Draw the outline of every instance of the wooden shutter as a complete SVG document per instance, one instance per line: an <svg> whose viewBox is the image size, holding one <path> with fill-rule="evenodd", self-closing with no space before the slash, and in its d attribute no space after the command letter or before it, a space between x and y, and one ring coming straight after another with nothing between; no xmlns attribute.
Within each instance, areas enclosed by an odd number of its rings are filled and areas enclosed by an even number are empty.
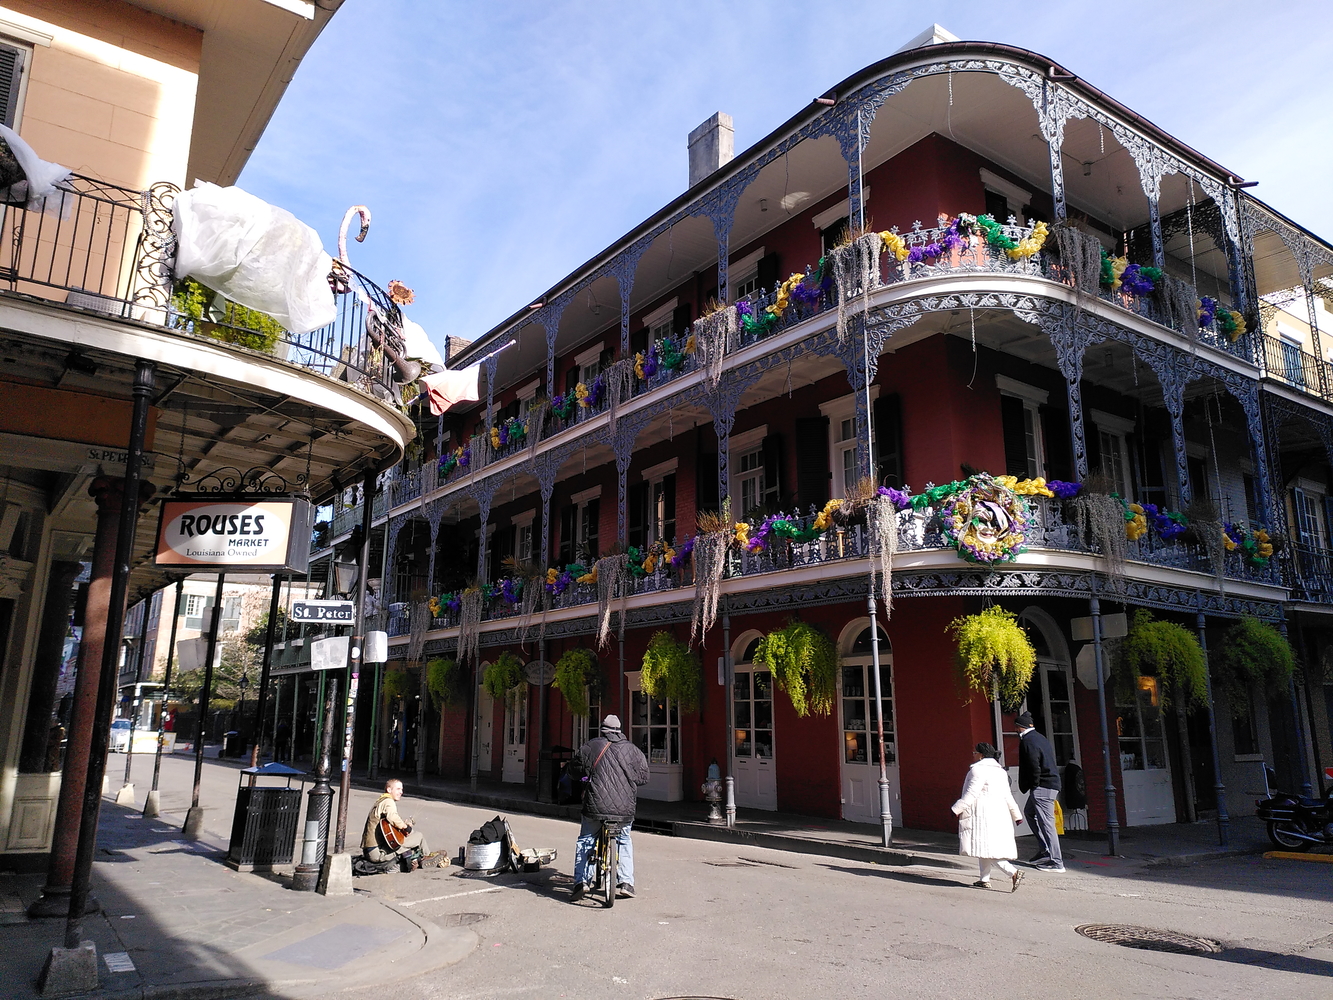
<svg viewBox="0 0 1333 1000"><path fill-rule="evenodd" d="M718 457L715 451L698 453L696 463L696 509L702 511L714 511L719 508L720 500L718 493Z"/></svg>
<svg viewBox="0 0 1333 1000"><path fill-rule="evenodd" d="M822 507L828 500L831 475L829 464L828 418L824 416L810 418L798 418L795 422L795 447L797 503L803 513L808 506Z"/></svg>
<svg viewBox="0 0 1333 1000"><path fill-rule="evenodd" d="M646 354L649 346L649 331L646 326L640 329L631 333L630 344L631 354L643 353Z"/></svg>
<svg viewBox="0 0 1333 1000"><path fill-rule="evenodd" d="M1327 496L1323 498L1324 534L1324 549L1327 550L1333 547L1333 498Z"/></svg>
<svg viewBox="0 0 1333 1000"><path fill-rule="evenodd" d="M0 112L3 116L3 124L8 127L13 127L17 112L17 103L24 60L24 52L12 46L0 44Z"/></svg>
<svg viewBox="0 0 1333 1000"><path fill-rule="evenodd" d="M1001 395L1001 407L1002 429L1005 454L1005 473L1022 479L1028 478L1028 457L1024 405L1022 400L1014 396Z"/></svg>
<svg viewBox="0 0 1333 1000"><path fill-rule="evenodd" d="M574 390L579 381L579 375L580 371L579 366L575 365L567 369L565 380L565 393L568 394Z"/></svg>
<svg viewBox="0 0 1333 1000"><path fill-rule="evenodd" d="M676 534L676 475L673 473L664 477L662 481L663 501L662 541L673 542Z"/></svg>
<svg viewBox="0 0 1333 1000"><path fill-rule="evenodd" d="M778 503L783 493L784 473L783 435L775 433L764 437L761 444L763 467L764 489L759 501L765 505L769 502Z"/></svg>
<svg viewBox="0 0 1333 1000"><path fill-rule="evenodd" d="M647 530L649 515L649 495L650 483L638 483L630 486L627 492L627 515L628 531L627 540L629 546L641 548L647 544Z"/></svg>
<svg viewBox="0 0 1333 1000"><path fill-rule="evenodd" d="M758 261L756 279L759 290L767 290L772 288L780 282L780 255L776 252L769 252Z"/></svg>
<svg viewBox="0 0 1333 1000"><path fill-rule="evenodd" d="M1299 543L1303 546L1312 547L1313 542L1311 538L1305 513L1305 492L1299 488L1293 488L1291 492L1291 500L1294 517L1294 523Z"/></svg>
<svg viewBox="0 0 1333 1000"><path fill-rule="evenodd" d="M1039 409L1043 442L1045 447L1045 478L1049 480L1070 481L1074 480L1072 453L1067 412L1059 408L1042 405Z"/></svg>
<svg viewBox="0 0 1333 1000"><path fill-rule="evenodd" d="M583 516L585 527L585 534L586 556L589 561L589 565L599 557L599 541L600 501L597 497L588 501L583 508Z"/></svg>
<svg viewBox="0 0 1333 1000"><path fill-rule="evenodd" d="M563 567L573 561L573 550L576 507L571 504L562 508L556 562L558 566Z"/></svg>
<svg viewBox="0 0 1333 1000"><path fill-rule="evenodd" d="M601 353L599 360L599 370L604 370L614 363L615 357L615 351L611 348L606 348Z"/></svg>
<svg viewBox="0 0 1333 1000"><path fill-rule="evenodd" d="M900 397L896 394L883 395L874 402L873 417L874 442L876 447L875 466L875 475L879 485L902 488L904 475L901 406Z"/></svg>
<svg viewBox="0 0 1333 1000"><path fill-rule="evenodd" d="M688 302L675 308L672 314L672 331L674 336L678 336L686 332L690 327L692 320L692 307Z"/></svg>

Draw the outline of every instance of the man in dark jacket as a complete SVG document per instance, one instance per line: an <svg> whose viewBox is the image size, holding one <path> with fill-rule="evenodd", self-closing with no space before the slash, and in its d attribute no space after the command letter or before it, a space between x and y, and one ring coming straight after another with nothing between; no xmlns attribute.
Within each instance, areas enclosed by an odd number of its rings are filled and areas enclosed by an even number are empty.
<svg viewBox="0 0 1333 1000"><path fill-rule="evenodd" d="M1039 851L1028 864L1040 870L1052 872L1064 872L1062 853L1056 829L1054 810L1061 783L1054 749L1048 739L1034 728L1031 714L1025 711L1015 719L1020 739L1019 768L1019 790L1030 794L1024 809L1025 817L1038 842Z"/></svg>
<svg viewBox="0 0 1333 1000"><path fill-rule="evenodd" d="M581 900L590 888L589 862L602 821L610 821L622 824L618 840L617 886L619 895L630 898L635 895L632 844L630 833L637 806L637 787L647 783L649 776L647 760L642 752L624 736L618 716L607 715L602 723L602 735L583 744L570 762L569 771L574 778L587 777L582 802L582 822L576 847L572 903Z"/></svg>

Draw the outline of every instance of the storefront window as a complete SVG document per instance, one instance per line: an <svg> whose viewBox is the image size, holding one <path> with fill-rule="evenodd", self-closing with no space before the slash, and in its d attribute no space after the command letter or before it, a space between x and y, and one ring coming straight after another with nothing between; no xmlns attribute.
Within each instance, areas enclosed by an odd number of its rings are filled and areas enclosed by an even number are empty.
<svg viewBox="0 0 1333 1000"><path fill-rule="evenodd" d="M844 759L846 763L879 763L879 750L877 716L874 709L873 667L867 665L844 666L842 681ZM881 688L884 722L885 753L888 764L896 762L896 752L891 691L891 668L883 663L880 668Z"/></svg>
<svg viewBox="0 0 1333 1000"><path fill-rule="evenodd" d="M1166 768L1163 724L1157 678L1139 677L1135 702L1129 704L1118 700L1116 721L1122 770L1153 770Z"/></svg>
<svg viewBox="0 0 1333 1000"><path fill-rule="evenodd" d="M669 699L652 697L641 691L633 691L632 695L631 718L631 738L652 765L680 763L680 736L678 707Z"/></svg>

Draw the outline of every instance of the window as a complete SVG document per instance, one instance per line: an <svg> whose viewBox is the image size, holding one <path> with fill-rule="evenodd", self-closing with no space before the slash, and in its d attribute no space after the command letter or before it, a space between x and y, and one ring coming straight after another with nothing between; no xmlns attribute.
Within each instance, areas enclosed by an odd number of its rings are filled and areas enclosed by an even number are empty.
<svg viewBox="0 0 1333 1000"><path fill-rule="evenodd" d="M645 755L650 765L668 765L681 763L679 714L677 705L668 698L653 698L640 690L632 691L631 720L631 739Z"/></svg>
<svg viewBox="0 0 1333 1000"><path fill-rule="evenodd" d="M760 262L764 255L764 248L760 247L755 251L730 264L730 292L729 301L736 302L751 296L760 288L759 280Z"/></svg>
<svg viewBox="0 0 1333 1000"><path fill-rule="evenodd" d="M984 186L986 210L998 223L1006 224L1009 215L1014 215L1019 223L1023 224L1023 209L1031 203L1032 193L985 168L980 168L980 178Z"/></svg>
<svg viewBox="0 0 1333 1000"><path fill-rule="evenodd" d="M1001 375L996 375L996 384L1001 393L1001 414L1006 466L1006 473L1022 479L1045 476L1045 456L1039 408L1047 403L1049 392Z"/></svg>
<svg viewBox="0 0 1333 1000"><path fill-rule="evenodd" d="M25 46L16 45L6 40L0 41L0 118L5 126L18 130L21 116L23 95L26 90L26 81L31 61L32 50ZM52 40L50 36L34 31L27 40L49 47Z"/></svg>
<svg viewBox="0 0 1333 1000"><path fill-rule="evenodd" d="M1247 689L1244 696L1244 703L1239 706L1232 704L1232 714L1233 752L1236 758L1257 756L1261 753L1258 741L1255 719L1255 703L1253 691Z"/></svg>
<svg viewBox="0 0 1333 1000"><path fill-rule="evenodd" d="M1322 492L1316 492L1312 483L1302 480L1302 486L1292 489L1292 504L1294 517L1300 544L1310 550L1321 550L1325 548L1325 539L1322 512L1324 497Z"/></svg>
<svg viewBox="0 0 1333 1000"><path fill-rule="evenodd" d="M202 595L189 594L185 596L184 607L184 615L188 618L197 618L201 617L205 606L206 598Z"/></svg>
<svg viewBox="0 0 1333 1000"><path fill-rule="evenodd" d="M1131 500L1134 496L1127 440L1135 426L1134 421L1093 409L1091 416L1098 438L1100 461L1100 472L1112 481L1121 496Z"/></svg>
<svg viewBox="0 0 1333 1000"><path fill-rule="evenodd" d="M580 747L587 742L600 736L602 713L600 702L600 693L595 687L591 686L586 689L586 696L589 707L587 715L573 717L574 727L574 747Z"/></svg>
<svg viewBox="0 0 1333 1000"><path fill-rule="evenodd" d="M769 504L777 504L781 490L782 468L782 447L780 435L769 435L766 424L732 436L729 441L730 471L730 488L734 512L742 517Z"/></svg>
<svg viewBox="0 0 1333 1000"><path fill-rule="evenodd" d="M1116 722L1122 770L1160 770L1166 768L1164 732L1157 677L1140 676L1134 702L1118 702Z"/></svg>
<svg viewBox="0 0 1333 1000"><path fill-rule="evenodd" d="M558 556L557 561L562 565L577 562L589 566L599 555L600 486L572 496L571 503L562 510Z"/></svg>
<svg viewBox="0 0 1333 1000"><path fill-rule="evenodd" d="M1297 387L1305 385L1304 368L1304 360L1302 356L1303 339L1299 333L1279 323L1277 329L1282 359L1283 377Z"/></svg>
<svg viewBox="0 0 1333 1000"><path fill-rule="evenodd" d="M848 495L862 476L869 471L861 469L858 456L858 444L865 444L865 432L857 418L857 395L849 395L820 405L820 411L828 418L830 479L831 498L841 498ZM871 385L871 406L879 398L879 385ZM873 436L869 446L872 454L876 451Z"/></svg>
<svg viewBox="0 0 1333 1000"><path fill-rule="evenodd" d="M527 511L516 515L512 519L516 531L515 546L515 558L521 562L528 562L534 559L534 533L533 524L535 511Z"/></svg>
<svg viewBox="0 0 1333 1000"><path fill-rule="evenodd" d="M739 509L743 516L750 511L760 506L764 488L762 451L756 448L742 453L737 460L737 482L733 487L741 498Z"/></svg>
<svg viewBox="0 0 1333 1000"><path fill-rule="evenodd" d="M674 458L642 471L643 482L631 485L628 491L628 544L643 549L657 541L670 542L674 540L676 529L676 471L679 460Z"/></svg>
<svg viewBox="0 0 1333 1000"><path fill-rule="evenodd" d="M1209 463L1205 454L1187 455L1187 461L1186 465L1189 481L1191 499L1202 500L1213 498L1213 479L1209 471Z"/></svg>
<svg viewBox="0 0 1333 1000"><path fill-rule="evenodd" d="M606 352L600 343L579 355L574 359L578 370L577 381L589 386L605 366Z"/></svg>
<svg viewBox="0 0 1333 1000"><path fill-rule="evenodd" d="M847 233L850 222L850 200L845 198L829 208L815 214L812 220L815 228L821 230L823 251L825 253L837 246ZM871 192L870 185L862 185L861 200L863 208L869 204ZM867 216L867 226L870 218Z"/></svg>

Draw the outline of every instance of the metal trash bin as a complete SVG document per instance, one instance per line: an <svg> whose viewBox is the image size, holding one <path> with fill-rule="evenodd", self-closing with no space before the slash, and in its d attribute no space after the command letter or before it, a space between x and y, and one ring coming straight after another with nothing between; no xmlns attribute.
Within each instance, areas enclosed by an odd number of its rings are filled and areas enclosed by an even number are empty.
<svg viewBox="0 0 1333 1000"><path fill-rule="evenodd" d="M226 864L237 871L267 870L294 863L297 847L297 834L302 805L302 790L308 774L277 761L259 767L242 769L241 773ZM262 778L283 779L284 784L261 785ZM297 778L298 786L292 787L292 778Z"/></svg>
<svg viewBox="0 0 1333 1000"><path fill-rule="evenodd" d="M233 730L223 734L221 747L219 751L219 758L228 757L240 757L243 753L243 746L241 738L241 734L237 731Z"/></svg>
<svg viewBox="0 0 1333 1000"><path fill-rule="evenodd" d="M558 784L565 767L573 752L570 747L556 746L539 753L538 770L538 802L553 803L558 802Z"/></svg>

